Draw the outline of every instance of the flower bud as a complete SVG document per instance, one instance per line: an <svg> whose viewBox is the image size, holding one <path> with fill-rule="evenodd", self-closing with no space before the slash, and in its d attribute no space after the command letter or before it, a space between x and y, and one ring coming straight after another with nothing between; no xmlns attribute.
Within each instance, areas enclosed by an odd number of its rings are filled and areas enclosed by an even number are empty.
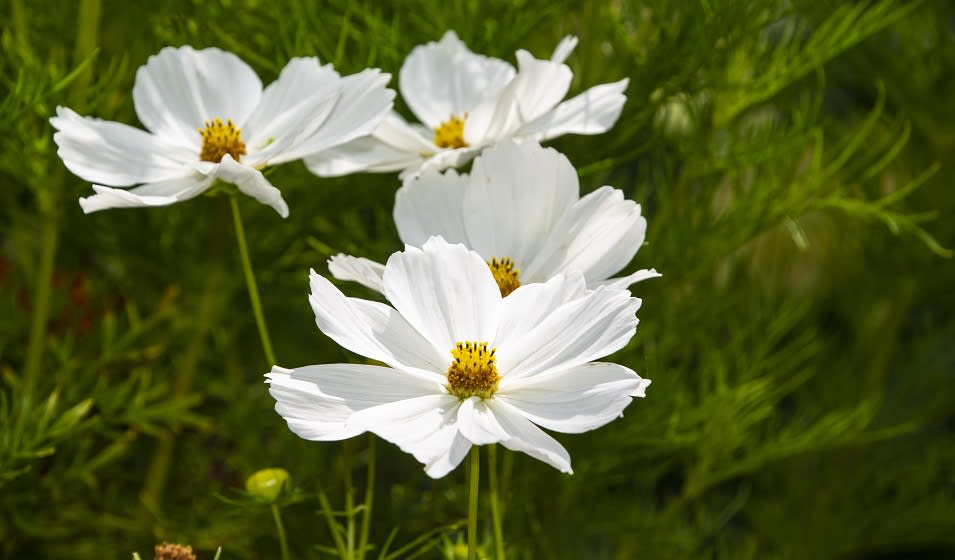
<svg viewBox="0 0 955 560"><path fill-rule="evenodd" d="M248 493L263 501L271 503L276 501L285 489L290 486L290 475L285 469L279 468L268 468L257 471L246 480L245 488Z"/></svg>

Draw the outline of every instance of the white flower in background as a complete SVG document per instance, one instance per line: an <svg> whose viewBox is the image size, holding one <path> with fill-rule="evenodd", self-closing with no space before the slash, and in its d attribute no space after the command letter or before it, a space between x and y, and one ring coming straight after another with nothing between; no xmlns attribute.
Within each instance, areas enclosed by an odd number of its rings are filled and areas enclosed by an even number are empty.
<svg viewBox="0 0 955 560"><path fill-rule="evenodd" d="M539 427L563 433L581 433L598 428L618 417L634 396L643 396L649 383L624 366L594 361L624 347L635 333L640 302L624 290L605 288L588 291L580 274L560 275L543 284L527 284L504 299L482 257L460 245L452 245L433 237L420 249L410 247L388 259L383 278L384 293L393 306L345 296L326 279L312 272L310 300L319 329L344 348L387 366L356 364L312 365L294 369L274 368L267 376L277 409L292 431L304 439L322 441L346 439L369 431L395 444L424 464L427 474L437 479L455 468L473 445L500 443L511 450L522 451L567 473L572 472L568 451Z"/></svg>
<svg viewBox="0 0 955 560"><path fill-rule="evenodd" d="M438 43L432 42L414 48L399 71L399 89L408 106L423 125L409 124L393 111L372 135L305 159L309 169L321 176L336 176L360 171L379 172L403 171L402 176L411 176L426 168L443 169L465 164L484 148L507 138L528 139L542 141L566 134L598 134L609 130L617 120L624 104L628 79L596 86L567 101L561 102L569 89L574 74L563 62L578 44L575 37L566 37L559 44L550 60L539 60L523 49L516 52L517 72L508 62L472 53L453 31L448 31Z"/></svg>
<svg viewBox="0 0 955 560"><path fill-rule="evenodd" d="M580 198L577 172L567 158L555 150L530 142L506 141L483 152L474 162L470 175L451 170L441 173L431 170L405 182L397 192L394 216L400 239L408 245L421 246L430 236L439 235L450 242L463 244L476 252L486 261L505 296L524 283L544 282L561 273L576 271L582 273L589 289L604 285L624 289L637 281L660 276L654 269L642 270L620 278L610 278L630 262L644 241L647 225L639 204L624 198L622 191L606 186ZM368 259L338 254L329 261L329 270L338 279L355 281L381 292L383 266Z"/></svg>
<svg viewBox="0 0 955 560"><path fill-rule="evenodd" d="M384 87L390 77L374 68L343 78L329 65L321 66L316 58L292 58L276 81L264 89L256 73L236 55L216 49L164 48L138 70L133 91L135 110L147 132L121 123L80 116L69 108L59 107L50 122L58 131L54 136L60 157L71 172L94 184L95 195L79 200L85 213L120 207L165 206L200 195L218 180L235 185L240 191L274 208L284 218L289 212L281 194L261 173L262 168L310 156L372 132L391 108L395 92Z"/></svg>

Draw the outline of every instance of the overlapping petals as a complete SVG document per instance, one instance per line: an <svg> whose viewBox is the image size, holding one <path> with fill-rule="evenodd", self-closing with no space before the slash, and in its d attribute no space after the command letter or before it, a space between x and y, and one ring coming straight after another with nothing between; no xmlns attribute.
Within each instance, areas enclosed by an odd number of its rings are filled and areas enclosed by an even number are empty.
<svg viewBox="0 0 955 560"><path fill-rule="evenodd" d="M634 396L641 396L649 382L622 365L593 362L623 347L635 333L640 302L623 289L603 288L588 291L580 274L558 275L546 283L525 285L503 299L483 258L461 245L432 237L419 248L409 247L389 259L382 276L384 292L394 307L346 297L325 279L313 273L311 302L319 328L339 344L365 357L385 363L388 367L338 364L287 369L277 368L267 375L276 408L296 434L311 440L341 440L369 430L419 459L431 477L441 477L457 467L472 445L497 443L540 459L564 472L572 472L567 450L539 427L574 434L594 429L618 417ZM496 351L500 385L489 398L451 394L446 375L456 341L487 341Z"/></svg>
<svg viewBox="0 0 955 560"><path fill-rule="evenodd" d="M201 49L165 47L138 70L132 94L136 112L146 130L79 115L67 108L57 107L57 115L51 119L61 159L70 171L94 184L95 195L79 200L85 213L117 207L163 206L192 198L209 189L216 181L233 184L242 192L275 209L284 218L289 209L279 190L272 186L261 172L265 167L307 157L371 133L391 109L394 93L384 87L390 77L373 69L342 78L330 65L321 65L316 58L293 58L274 82L264 89L254 71L235 55L215 48ZM207 162L200 158L203 142L199 130L215 119L230 121L240 136L244 147Z"/></svg>
<svg viewBox="0 0 955 560"><path fill-rule="evenodd" d="M575 37L566 37L560 42L549 60L538 59L522 49L516 53L517 70L507 62L471 52L452 30L439 41L418 46L409 54L399 73L399 90L421 125L410 124L394 113L372 135L307 158L307 166L319 176L335 176L356 171L385 172L402 171L402 177L412 177L426 170L440 170L465 164L486 147L509 138L543 141L565 134L598 134L609 130L619 117L626 99L627 79L593 87L567 101L562 101L569 90L573 75L564 62L578 43ZM460 145L442 145L435 141L435 130L454 117L464 120Z"/></svg>
<svg viewBox="0 0 955 560"><path fill-rule="evenodd" d="M507 257L514 261L522 283L544 282L562 272L580 271L591 289L603 285L623 289L638 281L660 276L654 269L644 269L620 278L611 278L633 259L645 240L646 224L639 204L625 199L622 191L606 186L580 198L577 172L564 155L533 142L518 143L509 140L488 149L474 161L470 174L460 174L452 169L442 173L430 171L405 182L396 195L394 217L400 238L406 244L420 247L430 236L439 235L451 242L461 243L480 254L485 260ZM337 254L329 263L329 269L336 278L355 281L382 292L381 278L384 268L370 260Z"/></svg>

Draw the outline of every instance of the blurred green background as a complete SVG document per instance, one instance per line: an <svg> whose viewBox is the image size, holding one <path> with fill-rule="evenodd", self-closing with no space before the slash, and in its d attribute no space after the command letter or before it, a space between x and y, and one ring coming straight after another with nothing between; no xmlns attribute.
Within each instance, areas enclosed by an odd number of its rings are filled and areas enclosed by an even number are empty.
<svg viewBox="0 0 955 560"><path fill-rule="evenodd" d="M217 46L237 53L269 83L291 56L316 55L348 74L372 65L396 75L410 48L454 29L473 50L510 61L518 47L545 59L564 34L577 34L572 92L629 76L628 102L614 130L599 137L566 137L552 143L578 167L584 192L609 183L641 203L649 222L648 241L628 270L655 266L665 277L634 286L644 301L637 337L613 359L654 380L646 398L631 405L624 418L590 434L557 437L572 452L575 474L568 477L524 455L502 453L504 528L509 558L682 559L955 559L955 271L949 250L955 246L955 167L955 3L947 1L697 0L600 1L238 1L2 0L0 9L0 556L6 558L127 558L134 549L151 559L152 544L164 540L191 543L206 560L222 545L224 560L279 557L270 510L243 495L244 479L262 467L283 467L293 478L282 509L295 558L323 558L332 542L315 495L320 483L336 510L347 504L346 474L362 499L367 439L321 444L300 440L275 413L261 375L270 368L261 351L240 268L226 196L209 196L167 208L82 213L76 200L92 190L60 164L47 120L58 105L137 126L130 95L136 68L165 45ZM319 333L307 302L307 271L339 251L382 260L400 246L390 215L398 180L392 174L317 179L296 162L269 173L292 209L288 221L248 198L240 199L265 309L281 366L357 359ZM424 535L422 558L445 558L462 538L466 509L465 468L434 482L411 457L380 441L371 558L397 528L391 551ZM352 296L375 297L358 286L343 286ZM490 525L485 515L480 530L490 544Z"/></svg>

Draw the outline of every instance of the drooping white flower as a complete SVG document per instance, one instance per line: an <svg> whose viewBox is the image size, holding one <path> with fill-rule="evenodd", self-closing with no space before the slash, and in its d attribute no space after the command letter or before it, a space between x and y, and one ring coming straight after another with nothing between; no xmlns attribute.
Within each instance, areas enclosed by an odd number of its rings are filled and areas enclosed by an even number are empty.
<svg viewBox="0 0 955 560"><path fill-rule="evenodd" d="M605 186L580 198L577 172L567 158L555 150L532 142L506 141L484 151L475 161L470 174L459 174L452 169L442 173L432 170L405 182L397 192L394 217L400 238L406 244L420 247L430 236L439 235L450 242L461 243L475 251L488 263L504 296L523 283L545 282L556 275L574 270L582 273L590 289L602 285L625 288L636 282L661 275L652 269L644 269L623 277L611 278L631 261L644 241L647 225L639 204L625 198L620 190ZM368 259L339 254L329 260L329 270L338 279L355 281L381 292L383 266Z"/></svg>
<svg viewBox="0 0 955 560"><path fill-rule="evenodd" d="M138 70L133 91L135 110L146 131L125 124L80 116L69 108L57 107L57 115L50 120L57 132L54 136L60 157L71 172L93 183L96 194L79 200L85 213L120 207L165 206L200 195L218 180L235 185L240 191L273 208L285 218L289 209L281 194L261 173L263 168L316 154L372 132L391 108L395 92L384 87L390 77L374 68L343 78L329 65L322 66L316 58L295 58L288 63L277 80L264 89L255 72L234 54L214 48L201 49L165 47Z"/></svg>
<svg viewBox="0 0 955 560"><path fill-rule="evenodd" d="M569 90L573 75L564 62L578 43L576 37L564 37L549 60L538 60L525 50L516 51L517 71L505 61L472 53L453 31L448 31L439 42L431 42L414 48L400 69L399 86L403 99L422 124L409 124L393 111L373 134L305 159L309 169L321 176L336 176L360 171L387 172L402 170L402 177L412 176L425 169L443 169L465 164L485 147L510 138L542 141L566 134L598 134L609 130L617 120L624 104L628 79L596 86L569 100L561 102Z"/></svg>
<svg viewBox="0 0 955 560"><path fill-rule="evenodd" d="M545 283L524 285L504 299L482 257L460 245L453 245L434 237L419 249L411 247L390 257L383 276L383 290L392 306L345 296L326 279L312 272L310 301L320 330L345 348L387 366L356 364L312 365L294 369L274 368L267 376L277 409L292 431L304 439L322 441L345 439L369 431L395 444L424 464L427 474L438 479L457 467L472 445L499 443L512 450L522 451L567 473L572 472L568 451L539 427L563 433L580 433L595 429L618 417L634 396L643 396L649 383L624 366L594 361L624 347L635 333L640 302L624 290L603 287L588 291L580 274L558 275Z"/></svg>

